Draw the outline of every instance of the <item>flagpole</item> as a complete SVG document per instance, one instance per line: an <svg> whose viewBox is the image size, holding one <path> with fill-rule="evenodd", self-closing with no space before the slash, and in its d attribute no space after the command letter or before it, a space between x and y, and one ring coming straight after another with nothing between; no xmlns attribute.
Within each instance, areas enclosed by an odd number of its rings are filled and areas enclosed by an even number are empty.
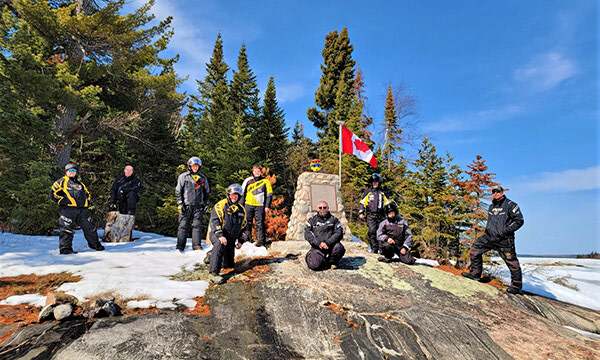
<svg viewBox="0 0 600 360"><path fill-rule="evenodd" d="M342 182L341 181L341 164L342 144L342 125L345 123L342 121L337 121L337 124L339 124L339 157L338 161L339 167L339 175L340 191Z"/></svg>

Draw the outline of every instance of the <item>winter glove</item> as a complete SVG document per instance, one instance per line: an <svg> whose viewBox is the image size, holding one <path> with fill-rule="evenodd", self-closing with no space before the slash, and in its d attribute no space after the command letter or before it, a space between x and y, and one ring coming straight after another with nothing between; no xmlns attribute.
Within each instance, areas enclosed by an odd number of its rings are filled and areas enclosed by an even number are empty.
<svg viewBox="0 0 600 360"><path fill-rule="evenodd" d="M205 213L210 212L211 210L211 206L208 204L204 206L203 211Z"/></svg>
<svg viewBox="0 0 600 360"><path fill-rule="evenodd" d="M186 205L182 204L178 206L179 213L185 213L187 209Z"/></svg>
<svg viewBox="0 0 600 360"><path fill-rule="evenodd" d="M118 208L116 203L112 203L109 207L109 210L112 211L116 211L117 209Z"/></svg>

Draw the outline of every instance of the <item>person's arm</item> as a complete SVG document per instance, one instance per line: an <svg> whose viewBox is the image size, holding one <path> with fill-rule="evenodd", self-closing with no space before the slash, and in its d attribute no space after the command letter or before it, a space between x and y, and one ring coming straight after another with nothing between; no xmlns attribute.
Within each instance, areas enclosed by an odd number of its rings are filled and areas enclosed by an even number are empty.
<svg viewBox="0 0 600 360"><path fill-rule="evenodd" d="M208 179L203 175L205 179L204 186L204 204L209 204L210 202L210 189Z"/></svg>
<svg viewBox="0 0 600 360"><path fill-rule="evenodd" d="M56 181L55 181L51 188L49 196L51 200L57 203L61 203L60 202L65 196L64 192L62 189L62 181L61 183L62 178Z"/></svg>
<svg viewBox="0 0 600 360"><path fill-rule="evenodd" d="M334 227L334 231L333 233L325 242L328 246L329 247L333 246L336 243L341 241L343 237L343 229L338 219L336 218L335 217Z"/></svg>
<svg viewBox="0 0 600 360"><path fill-rule="evenodd" d="M511 201L508 205L508 210L507 212L509 220L506 229L506 235L513 233L519 229L524 223L524 219L519 207L517 204Z"/></svg>
<svg viewBox="0 0 600 360"><path fill-rule="evenodd" d="M384 224L385 225L387 224L387 220L383 220L379 225L377 230L376 237L379 242L383 242L387 241L388 237L388 235L383 233Z"/></svg>
<svg viewBox="0 0 600 360"><path fill-rule="evenodd" d="M367 188L363 193L362 197L359 203L359 215L365 216L364 215L364 213L367 205L369 192Z"/></svg>
<svg viewBox="0 0 600 360"><path fill-rule="evenodd" d="M130 191L132 191L138 194L138 196L141 190L141 181L139 178L135 177L131 182L131 184L129 190Z"/></svg>
<svg viewBox="0 0 600 360"><path fill-rule="evenodd" d="M267 179L266 179L265 183L266 189L265 208L266 210L270 209L271 203L272 203L273 193L271 182Z"/></svg>
<svg viewBox="0 0 600 360"><path fill-rule="evenodd" d="M117 200L118 183L119 179L116 179L113 183L113 184L110 191L110 200L111 204L116 204Z"/></svg>
<svg viewBox="0 0 600 360"><path fill-rule="evenodd" d="M404 233L403 231L404 240L403 247L405 247L409 251L413 240L412 233L412 232L406 220L401 220L404 226Z"/></svg>
<svg viewBox="0 0 600 360"><path fill-rule="evenodd" d="M314 230L313 224L311 222L312 218L306 222L304 235L305 239L306 240L314 247L318 247L320 243L320 242L316 237L313 230Z"/></svg>

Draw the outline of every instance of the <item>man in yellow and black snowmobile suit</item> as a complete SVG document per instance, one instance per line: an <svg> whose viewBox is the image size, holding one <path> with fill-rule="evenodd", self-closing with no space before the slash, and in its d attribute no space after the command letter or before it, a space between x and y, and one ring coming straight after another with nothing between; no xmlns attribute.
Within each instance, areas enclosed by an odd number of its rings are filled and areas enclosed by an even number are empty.
<svg viewBox="0 0 600 360"><path fill-rule="evenodd" d="M78 167L74 164L70 163L65 166L65 176L59 179L52 185L50 193L50 198L59 205L59 227L60 231L59 238L59 248L60 254L73 254L78 253L73 250L72 245L75 224L78 223L81 227L90 248L99 251L105 250L104 246L100 244L95 225L92 223L89 209L91 197L86 185L78 178Z"/></svg>
<svg viewBox="0 0 600 360"><path fill-rule="evenodd" d="M266 238L265 219L265 214L269 212L273 196L272 187L270 181L262 176L262 167L259 165L254 165L252 172L253 176L246 178L242 185L243 192L242 197L242 203L244 204L247 215L247 222L246 235L248 239L252 239L252 221L254 218L257 236L256 246L264 246Z"/></svg>

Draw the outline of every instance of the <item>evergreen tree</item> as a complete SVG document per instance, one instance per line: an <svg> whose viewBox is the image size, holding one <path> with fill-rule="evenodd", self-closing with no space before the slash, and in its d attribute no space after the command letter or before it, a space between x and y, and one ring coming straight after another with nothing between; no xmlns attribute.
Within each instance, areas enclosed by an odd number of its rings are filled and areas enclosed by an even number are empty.
<svg viewBox="0 0 600 360"><path fill-rule="evenodd" d="M402 141L401 136L403 132L398 121L398 117L396 111L396 106L392 92L391 86L389 86L387 91L385 108L384 119L382 124L383 128L382 132L385 134L385 142L382 151L386 161L388 169L391 168L394 161L396 152L403 150L400 144Z"/></svg>
<svg viewBox="0 0 600 360"><path fill-rule="evenodd" d="M149 27L149 23L155 18L149 13L154 1L149 2L131 14L122 14L123 1L109 1L104 8L98 8L92 0L48 2L25 0L0 3L2 12L0 73L5 77L3 85L17 102L22 102L24 111L13 111L17 108L2 107L2 120L30 119L22 123L24 136L16 137L11 140L25 144L29 135L37 134L29 162L53 160L57 174L63 175L62 167L69 161L80 162L87 183L97 206L102 207L101 198L108 190L112 169L124 167L123 161L137 144L157 146L136 131L145 127L148 115L154 111L151 98L158 92L174 105L161 111L170 113L159 121L165 121L164 127L170 128L173 114L178 112L183 97L175 91L179 80L172 70L172 65L177 59L161 59L159 54L167 45L172 33L169 29L170 18ZM45 170L24 175L20 182L43 183L48 178L36 180L32 177L47 177ZM18 207L29 208L29 203L21 202L13 205L13 217L21 213ZM44 224L38 223L38 227L32 231L44 232ZM27 162L17 164L24 169L28 166ZM77 140L77 146L72 152L72 143ZM143 161L146 157L143 152L138 160ZM48 218L55 218L54 214L48 214Z"/></svg>
<svg viewBox="0 0 600 360"><path fill-rule="evenodd" d="M373 144L373 140L371 138L373 134L368 128L373 122L373 118L367 113L366 108L366 100L369 100L364 94L365 90L364 89L366 86L364 82L364 77L361 70L357 65L356 75L353 84L353 91L356 98L360 106L363 110L363 112L360 123L362 131L364 135L363 139L370 148Z"/></svg>
<svg viewBox="0 0 600 360"><path fill-rule="evenodd" d="M230 102L233 109L233 113L237 116L241 114L244 122L250 132L257 127L258 118L260 110L259 107L259 91L256 80L256 77L251 69L250 69L246 52L246 47L243 43L238 56L237 67L238 71L233 71L233 79L230 90Z"/></svg>
<svg viewBox="0 0 600 360"><path fill-rule="evenodd" d="M276 97L276 90L273 76L268 83L258 124L253 134L252 144L260 144L256 152L257 156L259 162L271 168L271 172L277 175L281 175L286 171L287 163L287 152L288 145L287 134L289 130L285 125L284 113L279 106Z"/></svg>
<svg viewBox="0 0 600 360"><path fill-rule="evenodd" d="M321 66L322 74L319 87L315 93L315 103L321 110L314 107L307 110L308 119L322 132L317 132L320 139L334 135L327 131L331 128L336 129L337 125L332 120L329 114L340 101L339 97L353 97L353 90L354 70L355 62L352 58L353 45L350 44L347 28L343 28L341 32L334 31L326 35L325 47L322 52L324 62ZM340 88L343 88L340 94Z"/></svg>
<svg viewBox="0 0 600 360"><path fill-rule="evenodd" d="M208 178L210 183L224 186L231 174L221 171L220 167L223 162L232 160L225 154L214 150L222 146L223 142L228 140L227 131L233 128L236 120L231 103L229 101L229 88L227 79L228 65L224 62L222 38L219 33L215 42L211 59L206 65L207 74L202 82L198 81L198 96L193 96L190 111L184 122L184 130L183 134L184 140L184 161L191 156L199 156L203 162L202 170Z"/></svg>

